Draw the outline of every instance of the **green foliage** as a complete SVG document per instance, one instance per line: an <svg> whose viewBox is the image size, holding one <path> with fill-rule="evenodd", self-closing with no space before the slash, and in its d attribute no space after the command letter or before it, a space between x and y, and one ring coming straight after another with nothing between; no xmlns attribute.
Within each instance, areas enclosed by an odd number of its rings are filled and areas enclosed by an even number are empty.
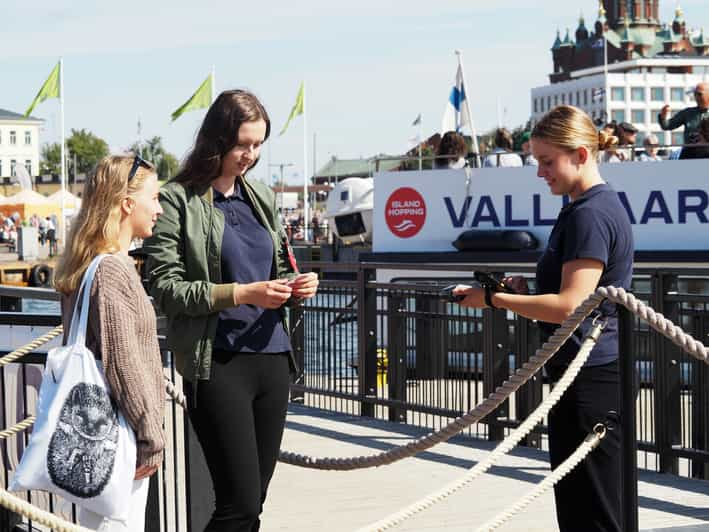
<svg viewBox="0 0 709 532"><path fill-rule="evenodd" d="M44 144L41 149L40 160L40 175L49 174L60 175L61 148L59 143L52 143L50 144Z"/></svg>
<svg viewBox="0 0 709 532"><path fill-rule="evenodd" d="M429 170L433 168L433 159L426 160L426 157L433 157L435 153L432 147L427 144L422 145L421 155L424 160L422 162L422 170ZM419 161L416 159L410 159L402 162L402 170L419 170ZM412 156L415 151L418 156L418 149L416 148L407 155Z"/></svg>
<svg viewBox="0 0 709 532"><path fill-rule="evenodd" d="M174 155L166 151L162 144L162 139L158 135L140 143L134 143L129 149L134 153L142 153L142 158L155 164L157 168L159 179L168 179L175 176L179 168L179 161Z"/></svg>
<svg viewBox="0 0 709 532"><path fill-rule="evenodd" d="M89 174L101 159L109 154L108 146L106 142L89 131L83 129L79 130L71 129L71 136L66 140L68 151L67 157L71 161L76 157L76 167L73 171L74 175L82 173Z"/></svg>

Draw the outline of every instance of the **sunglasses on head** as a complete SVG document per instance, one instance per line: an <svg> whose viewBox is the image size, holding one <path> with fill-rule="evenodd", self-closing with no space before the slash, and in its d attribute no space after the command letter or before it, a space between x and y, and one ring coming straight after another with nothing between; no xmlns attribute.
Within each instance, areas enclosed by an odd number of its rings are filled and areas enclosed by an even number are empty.
<svg viewBox="0 0 709 532"><path fill-rule="evenodd" d="M127 182L130 182L135 176L138 170L138 168L142 167L147 169L151 169L153 168L152 164L147 161L143 159L138 155L135 155L131 168L130 173L129 171Z"/></svg>

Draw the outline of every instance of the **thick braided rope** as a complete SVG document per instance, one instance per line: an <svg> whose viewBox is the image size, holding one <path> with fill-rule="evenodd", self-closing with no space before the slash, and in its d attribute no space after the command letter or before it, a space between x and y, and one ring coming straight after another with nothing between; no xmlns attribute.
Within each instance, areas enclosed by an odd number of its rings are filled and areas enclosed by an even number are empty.
<svg viewBox="0 0 709 532"><path fill-rule="evenodd" d="M459 490L486 472L506 454L514 448L520 440L533 430L536 425L543 419L572 383L587 360L600 335L601 327L596 325L585 339L579 349L578 353L552 391L521 425L517 428L490 453L485 460L480 462L472 468L462 477L446 485L437 491L383 519L358 530L358 532L369 532L386 530L395 526L418 513L431 507Z"/></svg>
<svg viewBox="0 0 709 532"><path fill-rule="evenodd" d="M22 347L0 358L0 367L16 361L26 355L63 333L63 327L59 325L44 335L36 339Z"/></svg>
<svg viewBox="0 0 709 532"><path fill-rule="evenodd" d="M30 427L34 424L36 420L35 416L31 415L9 428L0 431L0 439L4 439L8 438L25 430Z"/></svg>
<svg viewBox="0 0 709 532"><path fill-rule="evenodd" d="M522 497L519 501L507 508L478 528L476 532L489 532L497 529L514 516L555 485L567 475L597 447L605 436L606 430L605 426L600 425L595 428L593 432L589 433L582 444L562 463L541 482L529 493Z"/></svg>
<svg viewBox="0 0 709 532"><path fill-rule="evenodd" d="M635 315L645 321L655 330L666 337L683 350L695 358L709 365L709 349L701 342L695 339L660 313L655 312L652 308L640 301L632 294L626 292L623 288L609 287L600 287L596 290L597 294L615 303L622 305Z"/></svg>
<svg viewBox="0 0 709 532"><path fill-rule="evenodd" d="M40 509L1 488L0 489L0 505L14 513L23 515L32 521L41 524L50 528L56 532L91 532L89 529L70 523L59 517L49 512Z"/></svg>
<svg viewBox="0 0 709 532"><path fill-rule="evenodd" d="M415 455L449 439L480 420L493 411L524 384L551 358L573 333L578 326L604 299L592 293L555 332L543 346L519 369L482 402L466 414L457 418L438 431L375 455L346 458L323 458L311 457L285 451L280 451L279 460L292 465L323 470L352 470L387 465Z"/></svg>

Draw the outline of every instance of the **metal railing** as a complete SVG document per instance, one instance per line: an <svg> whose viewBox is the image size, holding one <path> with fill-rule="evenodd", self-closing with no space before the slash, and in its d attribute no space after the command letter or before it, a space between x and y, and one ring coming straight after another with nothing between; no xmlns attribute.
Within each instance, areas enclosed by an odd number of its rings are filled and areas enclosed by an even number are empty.
<svg viewBox="0 0 709 532"><path fill-rule="evenodd" d="M293 388L299 400L310 406L417 425L435 430L473 407L530 357L541 344L537 324L503 310L469 310L438 299L438 290L449 283L471 281L468 273L476 265L376 264L332 265L313 263L306 266L329 272L349 271L352 281L322 280L318 296L296 311L293 341L302 372ZM709 480L709 369L675 347L635 319L622 342L631 347L635 376L626 386L637 387L636 411L638 447L642 452L640 466L648 469ZM641 269L636 269L633 285L635 295L705 343L709 333L709 270ZM541 375L523 387L492 416L467 430L468 436L497 440L519 425L550 391L547 378ZM543 447L546 428L543 424L524 441L527 446ZM486 264L478 267L503 273L502 267ZM530 274L530 269L514 266L514 271Z"/></svg>

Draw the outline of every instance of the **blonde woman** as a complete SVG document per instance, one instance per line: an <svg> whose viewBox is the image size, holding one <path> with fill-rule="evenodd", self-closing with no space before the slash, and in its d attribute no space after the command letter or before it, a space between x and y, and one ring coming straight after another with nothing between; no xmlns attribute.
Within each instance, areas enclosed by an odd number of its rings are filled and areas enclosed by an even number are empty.
<svg viewBox="0 0 709 532"><path fill-rule="evenodd" d="M102 253L112 254L100 263L92 285L86 343L89 349L100 359L112 397L136 434L137 456L136 470L130 513L126 521L112 520L85 510L80 511L79 520L84 527L105 532L133 532L144 529L145 511L148 488L148 477L155 473L161 463L165 439L162 426L164 410L164 386L161 361L156 331L156 317L128 251L133 239L150 237L154 225L162 210L159 203L157 175L153 166L137 156L110 156L101 160L85 187L82 205L58 265L55 280L56 289L62 293L62 320L67 338L75 300L82 277L92 259Z"/></svg>
<svg viewBox="0 0 709 532"><path fill-rule="evenodd" d="M466 296L461 305L473 308L503 308L539 322L544 342L585 298L599 286L618 286L629 290L632 278L634 245L630 222L617 194L600 176L597 160L599 151L618 141L603 131L597 132L590 117L580 109L569 106L561 106L552 110L537 123L531 135L532 153L539 162L538 176L544 179L553 195L567 195L571 202L561 210L550 235L547 247L536 266L537 295L529 295L523 278L507 278L507 282L517 290L518 294L496 293L477 288L459 286L454 293ZM551 464L554 469L573 452L597 423L604 422L609 411L619 411L618 344L618 325L615 305L604 304L600 309L607 319L607 324L582 371L549 415L549 439ZM561 532L621 532L620 478L620 430L608 431L600 446L555 487L557 518ZM553 382L557 381L577 352L583 337L591 327L592 318L588 318L545 367Z"/></svg>

